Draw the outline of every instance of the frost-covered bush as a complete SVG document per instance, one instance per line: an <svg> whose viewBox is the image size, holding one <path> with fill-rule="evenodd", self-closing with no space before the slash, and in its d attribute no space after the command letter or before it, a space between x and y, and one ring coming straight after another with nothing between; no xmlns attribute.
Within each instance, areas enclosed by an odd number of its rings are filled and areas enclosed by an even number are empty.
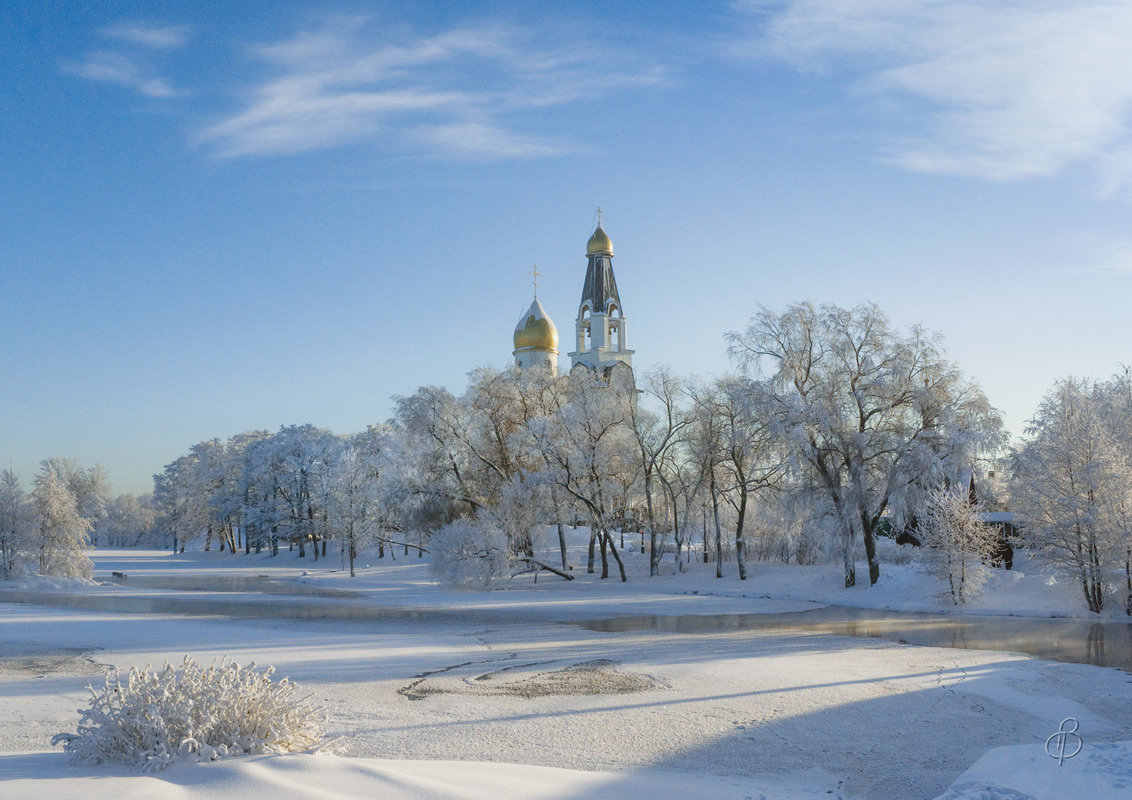
<svg viewBox="0 0 1132 800"><path fill-rule="evenodd" d="M433 571L439 581L446 584L463 588L487 590L493 580L511 575L512 551L507 535L501 528L486 521L461 518L445 526L431 536L430 543Z"/></svg>
<svg viewBox="0 0 1132 800"><path fill-rule="evenodd" d="M902 565L910 563L917 554L917 548L910 544L905 545L899 544L893 539L888 537L877 537L877 555L885 563L896 565Z"/></svg>
<svg viewBox="0 0 1132 800"><path fill-rule="evenodd" d="M947 579L953 602L960 605L978 592L989 576L989 569L981 563L989 557L997 542L997 531L979 520L966 494L947 489L937 489L929 493L920 531L924 546L919 555L936 574Z"/></svg>
<svg viewBox="0 0 1132 800"><path fill-rule="evenodd" d="M204 668L187 655L180 670L167 663L161 671L132 668L124 682L116 669L107 674L104 690L93 690L89 709L81 710L77 734L59 733L52 740L81 763L125 762L142 770L155 771L165 768L182 755L208 760L249 753L283 753L307 750L319 746L323 737L323 712L295 694L297 688L286 678L272 683L273 666L258 671L253 661L246 668L225 659Z"/></svg>

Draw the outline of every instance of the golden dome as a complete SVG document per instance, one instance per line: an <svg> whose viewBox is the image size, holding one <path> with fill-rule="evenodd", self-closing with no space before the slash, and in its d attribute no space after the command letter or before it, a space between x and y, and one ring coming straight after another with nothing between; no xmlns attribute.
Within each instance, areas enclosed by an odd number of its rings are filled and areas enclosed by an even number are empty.
<svg viewBox="0 0 1132 800"><path fill-rule="evenodd" d="M599 223L599 225L589 239L587 245L587 256L600 253L612 255L613 253L612 242Z"/></svg>
<svg viewBox="0 0 1132 800"><path fill-rule="evenodd" d="M558 333L556 327L536 298L528 310L521 318L516 326L513 339L515 350L533 349L557 352L558 344Z"/></svg>

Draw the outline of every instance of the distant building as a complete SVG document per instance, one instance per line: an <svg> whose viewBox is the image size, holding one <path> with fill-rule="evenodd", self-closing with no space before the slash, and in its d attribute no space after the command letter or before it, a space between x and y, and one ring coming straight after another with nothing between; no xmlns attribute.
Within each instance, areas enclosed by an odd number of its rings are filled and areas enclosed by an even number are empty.
<svg viewBox="0 0 1132 800"><path fill-rule="evenodd" d="M599 223L587 244L587 269L576 322L576 350L570 354L572 370L580 365L609 374L616 366L622 365L631 371L633 351L627 347L627 321L624 316L612 266L613 250L612 242Z"/></svg>
<svg viewBox="0 0 1132 800"><path fill-rule="evenodd" d="M542 367L557 373L558 363L558 331L536 296L527 312L520 319L515 329L513 337L515 365L521 368Z"/></svg>
<svg viewBox="0 0 1132 800"><path fill-rule="evenodd" d="M587 268L576 321L576 349L569 353L572 369L583 367L602 372L606 377L620 375L633 384L632 363L633 350L628 349L627 326L612 267L613 249L612 242L602 227L599 219L597 227L587 242ZM536 284L536 295L529 309L519 320L513 336L515 365L520 368L545 367L557 371L558 346L559 342L557 328L538 300Z"/></svg>

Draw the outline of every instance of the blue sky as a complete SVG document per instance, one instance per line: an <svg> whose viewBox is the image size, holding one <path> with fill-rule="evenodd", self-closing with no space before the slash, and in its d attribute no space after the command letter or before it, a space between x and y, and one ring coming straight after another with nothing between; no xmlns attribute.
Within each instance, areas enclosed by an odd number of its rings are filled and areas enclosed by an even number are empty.
<svg viewBox="0 0 1132 800"><path fill-rule="evenodd" d="M541 301L565 335L572 329L596 207L602 206L637 365L709 377L728 370L722 333L742 328L761 303L778 310L790 302L878 303L898 325L921 323L943 334L949 355L977 380L1017 434L1053 380L1068 373L1104 377L1130 360L1128 306L1132 288L1132 5L1076 0L976 3L879 0L734 3L246 3L17 3L0 9L0 375L0 463L30 480L42 458L61 455L107 466L117 491L146 492L151 475L199 440L305 421L346 433L389 417L394 396L434 383L460 391L469 369L509 364L512 328L531 300L530 268L539 265Z"/></svg>

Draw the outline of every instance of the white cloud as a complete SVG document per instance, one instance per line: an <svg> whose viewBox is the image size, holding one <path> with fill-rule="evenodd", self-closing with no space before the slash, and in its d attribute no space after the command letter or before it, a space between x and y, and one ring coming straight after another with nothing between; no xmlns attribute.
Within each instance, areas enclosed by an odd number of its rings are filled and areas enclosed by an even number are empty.
<svg viewBox="0 0 1132 800"><path fill-rule="evenodd" d="M105 37L132 44L159 50L168 50L181 48L188 42L191 29L187 26L154 26L141 23L131 23L121 22L103 29L99 32Z"/></svg>
<svg viewBox="0 0 1132 800"><path fill-rule="evenodd" d="M82 78L89 80L114 84L130 88L145 96L155 98L167 98L179 94L165 79L148 74L143 67L132 58L124 54L108 51L96 51L88 53L84 61L71 63L64 66L64 71Z"/></svg>
<svg viewBox="0 0 1132 800"><path fill-rule="evenodd" d="M793 0L774 2L754 1L736 4L756 31L742 46L743 53L782 60L800 71L849 76L850 89L867 97L909 100L885 143L891 160L911 170L975 176L997 180L1052 175L1075 163L1097 168L1132 143L1129 112L1132 92L1132 3L1112 0L1012 0L952 2L933 0ZM1132 175L1127 169L1116 183L1125 184Z"/></svg>
<svg viewBox="0 0 1132 800"><path fill-rule="evenodd" d="M190 30L189 26L154 26L141 23L127 23L123 22L102 29L98 32L102 37L120 43L115 49L102 49L88 52L82 61L66 63L63 67L64 71L84 79L123 86L150 98L168 98L182 94L165 78L159 75L152 62L152 51L169 51L183 47L189 40Z"/></svg>
<svg viewBox="0 0 1132 800"><path fill-rule="evenodd" d="M254 47L251 54L268 68L268 76L249 89L243 107L203 129L198 139L220 157L290 154L327 148L378 136L392 146L464 158L527 158L559 154L572 148L564 142L514 131L515 115L575 101L587 90L595 97L626 86L652 85L664 80L660 70L627 68L591 50L559 43L552 47L534 41L534 32L502 26L460 28L429 36L379 29L364 18L340 19L318 31L300 33L284 41Z"/></svg>
<svg viewBox="0 0 1132 800"><path fill-rule="evenodd" d="M473 121L464 121L420 127L412 134L421 141L432 145L441 153L452 156L491 160L500 159L525 159L559 155L574 151L578 148L565 143L560 144L546 139L518 134L488 123Z"/></svg>

